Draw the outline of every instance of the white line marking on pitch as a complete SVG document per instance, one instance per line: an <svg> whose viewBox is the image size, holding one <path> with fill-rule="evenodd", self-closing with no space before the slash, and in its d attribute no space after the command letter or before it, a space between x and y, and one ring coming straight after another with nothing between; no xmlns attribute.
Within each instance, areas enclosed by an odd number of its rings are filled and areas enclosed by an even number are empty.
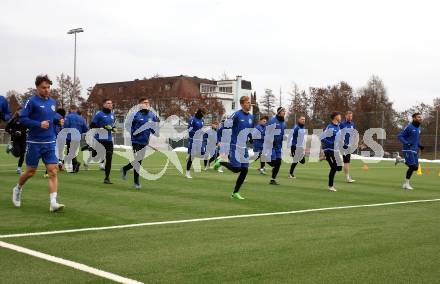
<svg viewBox="0 0 440 284"><path fill-rule="evenodd" d="M233 219L257 217L294 214L315 212L336 210L371 207L376 207L396 205L420 203L435 202L440 201L440 197L439 199L417 200L403 201L371 204L357 205L333 207L309 209L290 211L278 212L237 215L227 216L211 217L192 219L168 221L163 221L140 223L134 224L120 225L101 227L84 228L76 229L52 231L29 233L25 233L4 235L0 235L0 239L13 238L36 236L62 234L82 232L107 230L139 227L160 225L175 224L198 222L212 221Z"/></svg>
<svg viewBox="0 0 440 284"><path fill-rule="evenodd" d="M0 247L1 247L25 254L59 264L78 270L85 272L104 278L120 283L134 284L143 283L138 281L127 278L111 273L94 268L86 265L57 257L19 246L4 242L0 241Z"/></svg>

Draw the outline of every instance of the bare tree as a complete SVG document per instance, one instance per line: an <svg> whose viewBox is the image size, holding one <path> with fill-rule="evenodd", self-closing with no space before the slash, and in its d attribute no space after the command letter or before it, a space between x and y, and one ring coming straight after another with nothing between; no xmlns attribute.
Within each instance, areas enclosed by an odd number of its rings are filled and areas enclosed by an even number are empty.
<svg viewBox="0 0 440 284"><path fill-rule="evenodd" d="M63 73L59 76L57 76L56 80L57 84L57 88L53 89L52 92L58 92L58 103L61 108L66 108L72 105L79 105L81 101L81 87L79 78L76 78L75 84L74 86L73 79L69 75L65 75Z"/></svg>
<svg viewBox="0 0 440 284"><path fill-rule="evenodd" d="M300 89L296 83L293 83L292 89L289 93L290 97L290 104L288 110L288 117L287 124L289 128L294 125L298 116L304 115L308 121L309 117L310 100L305 91Z"/></svg>
<svg viewBox="0 0 440 284"><path fill-rule="evenodd" d="M373 75L367 83L367 85L359 90L356 99L354 107L356 120L359 129L361 133L365 130L371 128L379 128L383 127L388 133L396 132L396 112L393 108L393 103L389 101L386 89L382 80L377 76Z"/></svg>
<svg viewBox="0 0 440 284"><path fill-rule="evenodd" d="M219 81L224 80L230 80L230 77L226 72L225 70L219 77Z"/></svg>
<svg viewBox="0 0 440 284"><path fill-rule="evenodd" d="M269 115L270 116L275 114L274 109L276 105L276 98L271 89L265 89L265 93L261 99L260 98L260 103L261 109L260 107L261 112L265 115Z"/></svg>
<svg viewBox="0 0 440 284"><path fill-rule="evenodd" d="M13 113L17 110L21 103L20 104L20 99L22 96L22 94L14 90L11 90L6 92L6 98L10 107L11 112L13 112Z"/></svg>

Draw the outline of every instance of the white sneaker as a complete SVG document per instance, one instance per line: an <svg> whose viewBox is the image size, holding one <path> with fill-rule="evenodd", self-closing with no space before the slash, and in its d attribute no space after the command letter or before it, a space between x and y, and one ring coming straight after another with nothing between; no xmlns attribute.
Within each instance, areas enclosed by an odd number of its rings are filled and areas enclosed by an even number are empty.
<svg viewBox="0 0 440 284"><path fill-rule="evenodd" d="M100 164L99 169L103 171L105 170L105 164Z"/></svg>
<svg viewBox="0 0 440 284"><path fill-rule="evenodd" d="M218 170L219 173L223 173L224 172L222 167L221 166Z"/></svg>
<svg viewBox="0 0 440 284"><path fill-rule="evenodd" d="M22 168L21 167L17 167L17 171L16 169L17 174L21 174L22 172Z"/></svg>
<svg viewBox="0 0 440 284"><path fill-rule="evenodd" d="M336 192L337 191L335 187L333 185L332 187L328 187L328 191L331 192Z"/></svg>
<svg viewBox="0 0 440 284"><path fill-rule="evenodd" d="M414 190L413 186L412 188L411 185L408 183L404 183L402 187L404 190Z"/></svg>
<svg viewBox="0 0 440 284"><path fill-rule="evenodd" d="M134 184L134 187L136 190L140 190L141 189L141 185L139 184Z"/></svg>
<svg viewBox="0 0 440 284"><path fill-rule="evenodd" d="M357 180L354 180L350 177L346 179L346 182L349 183L353 183Z"/></svg>
<svg viewBox="0 0 440 284"><path fill-rule="evenodd" d="M191 177L190 172L186 172L186 174L185 175L187 179L192 179L192 175Z"/></svg>
<svg viewBox="0 0 440 284"><path fill-rule="evenodd" d="M13 189L12 200L14 206L18 208L21 207L21 201L22 193L22 189L19 188L17 184Z"/></svg>
<svg viewBox="0 0 440 284"><path fill-rule="evenodd" d="M292 175L290 175L289 174L288 179L296 179L296 176Z"/></svg>
<svg viewBox="0 0 440 284"><path fill-rule="evenodd" d="M51 204L49 209L51 213L52 212L58 212L63 210L65 206L64 204L54 203L56 204Z"/></svg>

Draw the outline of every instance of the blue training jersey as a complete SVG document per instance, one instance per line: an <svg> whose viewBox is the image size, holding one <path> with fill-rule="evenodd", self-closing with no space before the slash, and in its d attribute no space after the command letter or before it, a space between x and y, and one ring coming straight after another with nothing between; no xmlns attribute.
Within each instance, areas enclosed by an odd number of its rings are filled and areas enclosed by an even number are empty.
<svg viewBox="0 0 440 284"><path fill-rule="evenodd" d="M264 141L265 125L258 124L255 126L256 132L257 130L260 134L261 139L253 139L253 146L254 150L261 150L263 147Z"/></svg>
<svg viewBox="0 0 440 284"><path fill-rule="evenodd" d="M11 114L8 103L5 97L4 96L0 96L0 122L1 120L5 121L9 121L11 118Z"/></svg>
<svg viewBox="0 0 440 284"><path fill-rule="evenodd" d="M340 128L338 124L336 124L330 123L324 130L324 131L321 137L321 141L323 145L324 151L334 151L335 145L335 140L336 142L338 138L339 139L340 132ZM331 133L329 137L325 137L325 135L327 131L331 131Z"/></svg>
<svg viewBox="0 0 440 284"><path fill-rule="evenodd" d="M281 150L282 148L283 139L285 131L285 122L280 120L279 120L278 116L275 115L268 121L267 126L274 124L276 125L275 129L279 129L280 131L280 133L274 135L273 148L273 149L277 150Z"/></svg>
<svg viewBox="0 0 440 284"><path fill-rule="evenodd" d="M93 118L91 124L98 128L104 128L105 126L109 126L113 127L115 120L114 114L113 112L109 112L107 113L103 111L98 111ZM111 129L107 129L108 134L107 139L99 139L97 134L95 137L97 140L106 141L112 141L112 133Z"/></svg>
<svg viewBox="0 0 440 284"><path fill-rule="evenodd" d="M192 116L188 123L189 137L190 140L192 140L195 134L198 130L202 129L204 125L204 121L203 118L197 118L196 116Z"/></svg>
<svg viewBox="0 0 440 284"><path fill-rule="evenodd" d="M135 115L132 122L131 132L132 144L147 145L149 144L150 135L155 133L158 129L158 122L159 120L155 114L151 111L138 111ZM139 133L135 135L134 133L143 126L147 127Z"/></svg>
<svg viewBox="0 0 440 284"><path fill-rule="evenodd" d="M56 130L55 126L59 123L59 114L57 117L56 108L56 101L50 97L46 99L38 95L34 95L28 99L20 113L20 119L19 121L29 129L27 136L27 141L31 143L48 143L55 142L56 138ZM47 129L41 128L41 122L49 120L49 128Z"/></svg>
<svg viewBox="0 0 440 284"><path fill-rule="evenodd" d="M297 124L292 128L291 141L291 146L300 147L304 147L305 145L305 132L304 125ZM299 137L299 141L298 139Z"/></svg>
<svg viewBox="0 0 440 284"><path fill-rule="evenodd" d="M421 130L419 126L416 126L412 123L410 123L398 134L398 138L403 145L403 151L408 151L417 152L420 145L420 138Z"/></svg>
<svg viewBox="0 0 440 284"><path fill-rule="evenodd" d="M76 112L70 112L65 118L64 128L73 128L77 130L80 134L84 134L88 131L88 127L86 123L85 119ZM69 132L66 139L69 141L71 140L71 135Z"/></svg>
<svg viewBox="0 0 440 284"><path fill-rule="evenodd" d="M249 133L246 137L246 141L250 137L254 119L253 115L249 113L245 113L243 110L239 110L235 112L225 121L224 128L230 128L232 129L231 140L230 142L231 146L236 146L239 135L241 131L245 129L249 129ZM245 141L241 141L241 142L245 142Z"/></svg>
<svg viewBox="0 0 440 284"><path fill-rule="evenodd" d="M350 134L350 130L348 129L355 129L355 125L353 121L344 121L339 124L341 130L342 129L347 129L345 134L344 141L344 145L349 145Z"/></svg>

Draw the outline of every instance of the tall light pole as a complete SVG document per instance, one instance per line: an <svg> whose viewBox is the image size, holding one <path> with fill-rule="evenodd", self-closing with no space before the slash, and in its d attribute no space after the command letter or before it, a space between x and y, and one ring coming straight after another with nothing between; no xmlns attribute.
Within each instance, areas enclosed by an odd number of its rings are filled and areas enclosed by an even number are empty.
<svg viewBox="0 0 440 284"><path fill-rule="evenodd" d="M74 34L74 67L73 84L74 88L76 88L76 55L77 37L77 33L80 33L85 31L81 28L75 28L77 29L72 29L67 32L67 34Z"/></svg>

